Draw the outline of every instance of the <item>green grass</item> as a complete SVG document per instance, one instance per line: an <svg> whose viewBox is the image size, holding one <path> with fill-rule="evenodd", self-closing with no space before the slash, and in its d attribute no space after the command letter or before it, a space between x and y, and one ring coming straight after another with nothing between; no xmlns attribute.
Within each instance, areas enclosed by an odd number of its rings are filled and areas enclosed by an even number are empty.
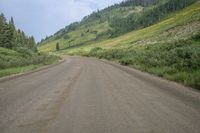
<svg viewBox="0 0 200 133"><path fill-rule="evenodd" d="M108 23L106 21L105 23L93 22L93 24L91 24L91 26L84 25L80 27L74 31L71 32L67 34L70 37L67 39L62 38L55 40L51 41L46 44L40 46L39 49L40 51L45 52L51 52L55 51L56 43L59 42L60 46L61 49L65 49L70 47L73 46L77 46L87 44L88 42L92 42L92 41L97 39L97 37L106 31L107 31L108 27Z"/></svg>
<svg viewBox="0 0 200 133"><path fill-rule="evenodd" d="M200 70L196 70L198 71L186 72L181 72L173 74L164 75L164 77L170 80L176 81L184 84L195 88L200 89L200 81L199 83L200 79Z"/></svg>
<svg viewBox="0 0 200 133"><path fill-rule="evenodd" d="M21 50L17 52L17 51L12 50L0 47L0 70L3 69L5 69L13 67L21 67L31 65L45 64L43 65L51 64L58 60L60 58L58 57L57 56L43 53L35 53L29 52L26 50Z"/></svg>
<svg viewBox="0 0 200 133"><path fill-rule="evenodd" d="M8 75L24 72L35 69L39 67L51 64L57 63L59 58L58 56L46 54L40 53L30 53L25 50L18 52L13 50L0 47L0 77L2 77Z"/></svg>
<svg viewBox="0 0 200 133"><path fill-rule="evenodd" d="M0 77L2 77L10 75L22 73L31 71L32 70L36 69L44 65L30 65L28 66L20 67L12 68L4 69L0 69Z"/></svg>
<svg viewBox="0 0 200 133"><path fill-rule="evenodd" d="M88 54L88 56L94 56L99 58L103 58L109 60L118 61L120 64L125 65L144 71L154 74L158 76L183 83L185 85L191 86L200 89L200 73L199 75L200 69L200 39L199 41L200 32L199 34L194 36L187 40L180 40L176 42L170 43L164 43L152 45L147 46L149 47L144 46L129 48L109 49L95 48L91 50Z"/></svg>

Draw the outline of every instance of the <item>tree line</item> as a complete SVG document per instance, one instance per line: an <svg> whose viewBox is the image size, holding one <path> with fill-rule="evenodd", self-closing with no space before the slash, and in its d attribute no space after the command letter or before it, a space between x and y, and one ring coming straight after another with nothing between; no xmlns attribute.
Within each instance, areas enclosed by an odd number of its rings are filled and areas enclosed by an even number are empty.
<svg viewBox="0 0 200 133"><path fill-rule="evenodd" d="M116 17L109 21L109 23L112 28L113 29L109 31L112 37L115 37L120 35L140 28L144 28L149 26L157 22L158 22L168 14L174 11L180 10L197 1L198 0L169 0L164 3L157 3L152 0L152 1L150 2L155 3L153 7L147 8L149 7L145 8L144 9L142 13L133 13L131 14L127 17L122 19L121 17ZM149 5L149 3L145 3L145 0L129 0L124 2L123 3L122 1L121 6L125 6L132 5L139 6L137 5L144 6Z"/></svg>
<svg viewBox="0 0 200 133"><path fill-rule="evenodd" d="M37 52L37 49L35 40L33 36L30 37L25 34L24 32L19 29L16 28L15 25L13 17L7 22L7 21L3 13L1 13L0 16L0 47L2 47L15 50L17 51L22 50L28 50L33 52Z"/></svg>
<svg viewBox="0 0 200 133"><path fill-rule="evenodd" d="M127 0L122 2L118 5L123 6L145 6L143 7L154 4L158 1L156 0Z"/></svg>

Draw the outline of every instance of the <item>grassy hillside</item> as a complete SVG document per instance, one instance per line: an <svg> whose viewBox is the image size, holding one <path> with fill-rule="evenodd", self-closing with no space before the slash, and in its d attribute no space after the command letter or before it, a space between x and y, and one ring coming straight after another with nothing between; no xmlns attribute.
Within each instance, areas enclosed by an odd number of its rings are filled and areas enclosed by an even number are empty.
<svg viewBox="0 0 200 133"><path fill-rule="evenodd" d="M63 44L63 50L60 50L59 53L66 54L77 55L94 56L111 60L117 61L122 64L126 65L145 71L164 77L168 79L177 81L182 83L186 85L192 86L196 88L200 88L200 1L198 1L193 4L181 10L175 11L166 15L162 20L153 25L138 29L133 30L133 31L115 38L108 37L97 39L78 45L68 47L64 47L68 44L64 39L60 38L59 41ZM54 51L55 47L55 43L59 40L54 39L44 44L40 48L41 51ZM110 25L107 23L101 23L104 28L94 28L99 29L106 30ZM137 12L141 12L143 7L137 6ZM69 33L81 34L79 32L73 31ZM77 36L77 40L74 38L76 40L83 41ZM133 12L136 12L135 8ZM166 1L162 1L163 3ZM97 26L96 24L93 26Z"/></svg>
<svg viewBox="0 0 200 133"><path fill-rule="evenodd" d="M62 51L63 53L76 54L84 52L89 52L92 48L99 47L106 49L115 48L125 48L142 46L152 44L167 42L173 42L177 40L187 39L196 34L200 31L200 2L198 2L182 10L168 15L168 17L162 21L156 24L146 28L140 30L134 31L119 37L111 39L107 39L103 41L91 43L91 44L79 46L74 48L66 49Z"/></svg>
<svg viewBox="0 0 200 133"><path fill-rule="evenodd" d="M111 19L119 15L120 16L124 16L125 18L127 12L131 13L138 12L142 11L143 8L138 6L136 7L126 7L122 9L120 8L112 9L108 12L105 12L105 14L102 10L104 18L99 19L94 17L97 14L95 13L94 13L89 16L84 18L82 22L76 26L76 23L66 27L67 28L62 29L55 34L54 36L49 38L40 44L41 45L40 50L45 52L54 51L55 51L55 46L56 42L59 42L60 44L61 49L65 49L70 48L74 46L78 46L83 45L94 42L100 41L108 38L108 36L110 35L106 34L110 28L109 23L107 18L109 17Z"/></svg>
<svg viewBox="0 0 200 133"><path fill-rule="evenodd" d="M177 11L195 2L197 0L138 0L129 0L124 2L123 2L93 13L91 15L84 17L82 21L73 23L60 30L53 35L41 41L40 46L40 50L46 52L55 51L55 45L58 41L62 50L84 45L93 44L99 42L122 35L126 33L147 27L159 22L159 21L165 19L168 14L172 12Z"/></svg>

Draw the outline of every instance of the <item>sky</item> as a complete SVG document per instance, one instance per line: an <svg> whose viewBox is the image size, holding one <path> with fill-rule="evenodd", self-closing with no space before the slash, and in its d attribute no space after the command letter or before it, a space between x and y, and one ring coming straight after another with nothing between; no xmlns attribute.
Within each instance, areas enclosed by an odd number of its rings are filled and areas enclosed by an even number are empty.
<svg viewBox="0 0 200 133"><path fill-rule="evenodd" d="M13 16L15 23L16 27L24 31L27 35L31 36L32 35L35 37L36 41L39 41L47 36L54 34L55 32L71 23L76 21L80 21L84 16L88 15L94 11L98 9L102 9L110 5L121 2L123 0L0 0L0 13L4 13L4 14L8 20L12 16Z"/></svg>

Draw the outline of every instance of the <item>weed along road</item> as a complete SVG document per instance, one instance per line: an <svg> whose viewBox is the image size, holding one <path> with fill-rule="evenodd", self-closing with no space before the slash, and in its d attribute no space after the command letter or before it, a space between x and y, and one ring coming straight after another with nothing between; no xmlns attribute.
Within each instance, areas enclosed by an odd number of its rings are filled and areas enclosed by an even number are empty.
<svg viewBox="0 0 200 133"><path fill-rule="evenodd" d="M0 133L200 133L200 92L196 90L189 88L183 86L136 70L91 58L77 57L67 57L64 62L56 66L43 70L19 77L13 79L0 82Z"/></svg>

